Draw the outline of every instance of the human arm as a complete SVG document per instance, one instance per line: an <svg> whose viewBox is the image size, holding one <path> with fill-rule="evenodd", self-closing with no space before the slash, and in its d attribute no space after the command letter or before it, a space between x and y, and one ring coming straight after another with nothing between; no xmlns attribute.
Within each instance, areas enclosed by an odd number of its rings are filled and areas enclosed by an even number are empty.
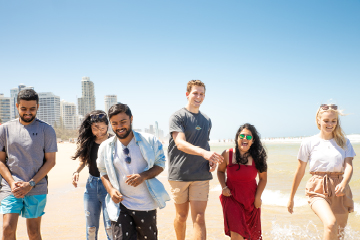
<svg viewBox="0 0 360 240"><path fill-rule="evenodd" d="M257 208L259 208L261 206L262 202L261 197L264 190L266 186L267 182L267 172L261 172L263 173L258 172L259 180L255 196L254 206Z"/></svg>
<svg viewBox="0 0 360 240"><path fill-rule="evenodd" d="M163 168L159 166L154 165L153 167L148 170L138 174L135 174L127 175L127 180L124 182L131 186L136 187L142 183L146 180L153 178L160 174L163 170Z"/></svg>
<svg viewBox="0 0 360 240"><path fill-rule="evenodd" d="M353 168L352 163L353 157L346 157L344 163L344 177L342 181L335 187L335 195L339 197L340 196L344 196L345 194L345 189L346 187L349 183L351 179L353 172Z"/></svg>
<svg viewBox="0 0 360 240"><path fill-rule="evenodd" d="M118 203L122 201L123 199L122 194L117 190L113 187L108 177L108 175L102 175L101 178L102 182L104 186L111 198L114 203Z"/></svg>
<svg viewBox="0 0 360 240"><path fill-rule="evenodd" d="M79 178L79 174L82 170L85 167L86 163L85 161L81 161L80 159L79 164L75 172L73 173L72 178L72 185L73 183L74 187L77 187L77 185Z"/></svg>
<svg viewBox="0 0 360 240"><path fill-rule="evenodd" d="M16 189L14 188L18 188L17 187L15 183L16 183L13 178L9 170L6 165L6 153L2 151L0 151L0 173L1 175L6 181L10 186L12 191ZM22 195L17 193L13 195L16 196L14 197L20 198L21 196Z"/></svg>
<svg viewBox="0 0 360 240"><path fill-rule="evenodd" d="M46 176L49 172L55 165L56 163L56 152L48 152L50 153L45 153L44 158L45 156L45 161L43 165L39 170L33 177L32 179L35 183L36 184ZM33 188L30 184L29 182L25 182L19 181L14 184L18 187L13 190L12 188L12 192L16 198L17 195L18 196L23 197Z"/></svg>
<svg viewBox="0 0 360 240"><path fill-rule="evenodd" d="M178 149L188 154L202 156L202 157L210 162L217 164L218 163L220 164L224 160L223 156L217 153L212 151L208 151L199 147L200 146L195 146L188 142L186 140L185 134L182 132L174 132L176 131L172 132L172 136Z"/></svg>
<svg viewBox="0 0 360 240"><path fill-rule="evenodd" d="M227 165L227 164L229 157L229 153L226 149L222 154L222 156L224 159L224 161L223 162L219 164L217 171L217 176L222 189L222 194L227 197L231 196L231 194L230 190L227 186L225 180L225 173Z"/></svg>
<svg viewBox="0 0 360 240"><path fill-rule="evenodd" d="M306 162L299 160L298 161L298 166L296 171L294 177L291 190L290 197L287 207L288 207L288 211L293 214L294 198L295 194L305 173L307 162Z"/></svg>

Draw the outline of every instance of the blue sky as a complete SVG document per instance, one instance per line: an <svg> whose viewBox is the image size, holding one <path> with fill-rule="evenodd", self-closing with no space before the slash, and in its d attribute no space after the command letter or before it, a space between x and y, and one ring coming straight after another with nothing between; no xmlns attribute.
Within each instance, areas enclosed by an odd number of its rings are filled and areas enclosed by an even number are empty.
<svg viewBox="0 0 360 240"><path fill-rule="evenodd" d="M77 102L76 96L81 97L81 77L88 76L95 83L96 105L100 110L104 108L104 95L116 94L120 102L128 103L134 114L134 128L143 128L157 120L161 128L168 132L168 119L173 112L186 105L185 91L187 80L199 79L206 83L207 90L205 100L201 108L213 121L212 139L232 138L240 124L247 122L254 124L263 137L298 136L312 135L318 132L315 123L315 114L319 105L332 99L349 115L342 118L342 126L347 134L360 133L359 123L360 117L360 2L355 0L339 1L324 0L284 1L208 1L88 1L10 1L0 0L0 93L10 96L10 89L21 83L33 87L39 92L49 91L70 102Z"/></svg>

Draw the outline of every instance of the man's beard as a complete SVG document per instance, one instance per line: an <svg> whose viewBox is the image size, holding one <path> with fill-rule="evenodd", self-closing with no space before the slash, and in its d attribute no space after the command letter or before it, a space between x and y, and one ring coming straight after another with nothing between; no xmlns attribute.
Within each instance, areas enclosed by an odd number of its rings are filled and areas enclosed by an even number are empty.
<svg viewBox="0 0 360 240"><path fill-rule="evenodd" d="M116 136L120 139L124 139L127 138L132 131L132 124L130 124L130 127L127 131L126 129L125 135L121 136L115 131Z"/></svg>
<svg viewBox="0 0 360 240"><path fill-rule="evenodd" d="M25 119L23 114L23 116L19 115L20 119L24 122L29 123L33 121L35 119L36 115L34 115L29 119Z"/></svg>

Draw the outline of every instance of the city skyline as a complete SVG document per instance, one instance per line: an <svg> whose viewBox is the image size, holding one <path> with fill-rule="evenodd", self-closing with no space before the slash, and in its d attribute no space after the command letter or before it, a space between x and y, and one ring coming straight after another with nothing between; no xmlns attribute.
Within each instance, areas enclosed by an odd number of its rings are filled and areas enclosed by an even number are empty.
<svg viewBox="0 0 360 240"><path fill-rule="evenodd" d="M39 109L37 113L37 118L46 122L55 127L61 127L68 130L74 130L78 129L84 117L81 113L87 114L89 112L95 109L95 97L91 99L95 89L94 83L90 81L90 77L82 77L81 81L82 85L82 98L78 98L78 102L81 102L83 109L79 110L79 108L74 102L69 102L64 99L60 101L61 97L56 95L52 92L37 92L39 97ZM10 97L6 97L4 93L0 93L0 118L3 124L4 123L18 117L18 113L15 104L17 100L17 95L21 90L28 89L36 90L32 87L27 86L21 83L17 87L10 89ZM155 129L151 123L148 130L146 127L138 128L135 130L148 133L155 135L158 139L163 140L165 139L164 131L158 127L158 122L155 120ZM102 109L107 113L108 109L114 104L117 103L117 95L112 94L110 95L104 95L104 101L105 109ZM15 108L12 112L13 118L11 114L11 102L14 103Z"/></svg>

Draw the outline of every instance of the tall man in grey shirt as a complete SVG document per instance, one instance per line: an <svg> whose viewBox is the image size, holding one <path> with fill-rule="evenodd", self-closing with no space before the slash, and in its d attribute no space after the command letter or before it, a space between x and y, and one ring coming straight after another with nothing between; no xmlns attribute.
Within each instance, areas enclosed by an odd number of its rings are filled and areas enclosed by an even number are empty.
<svg viewBox="0 0 360 240"><path fill-rule="evenodd" d="M33 90L27 89L19 92L16 105L19 113L19 118L8 122L0 126L0 173L2 177L1 183L0 198L1 203L0 212L3 216L3 225L2 240L15 240L19 214L26 218L27 230L30 240L41 240L40 224L46 203L47 189L47 180L46 176L51 169L55 164L55 154L57 151L56 137L54 129L48 124L36 118L36 114L39 107L37 93Z"/></svg>
<svg viewBox="0 0 360 240"><path fill-rule="evenodd" d="M209 142L210 131L212 126L210 118L198 110L205 97L205 84L199 80L192 80L188 82L186 95L188 100L186 107L179 110L172 115L169 122L170 138L168 150L169 160L169 180L172 196L175 203L176 213L174 224L177 240L184 240L186 231L186 221L190 206L194 232L194 239L199 240L206 239L205 212L209 191L209 182L212 178L211 172L215 170L216 164L222 162L223 158L220 154L210 151Z"/></svg>

